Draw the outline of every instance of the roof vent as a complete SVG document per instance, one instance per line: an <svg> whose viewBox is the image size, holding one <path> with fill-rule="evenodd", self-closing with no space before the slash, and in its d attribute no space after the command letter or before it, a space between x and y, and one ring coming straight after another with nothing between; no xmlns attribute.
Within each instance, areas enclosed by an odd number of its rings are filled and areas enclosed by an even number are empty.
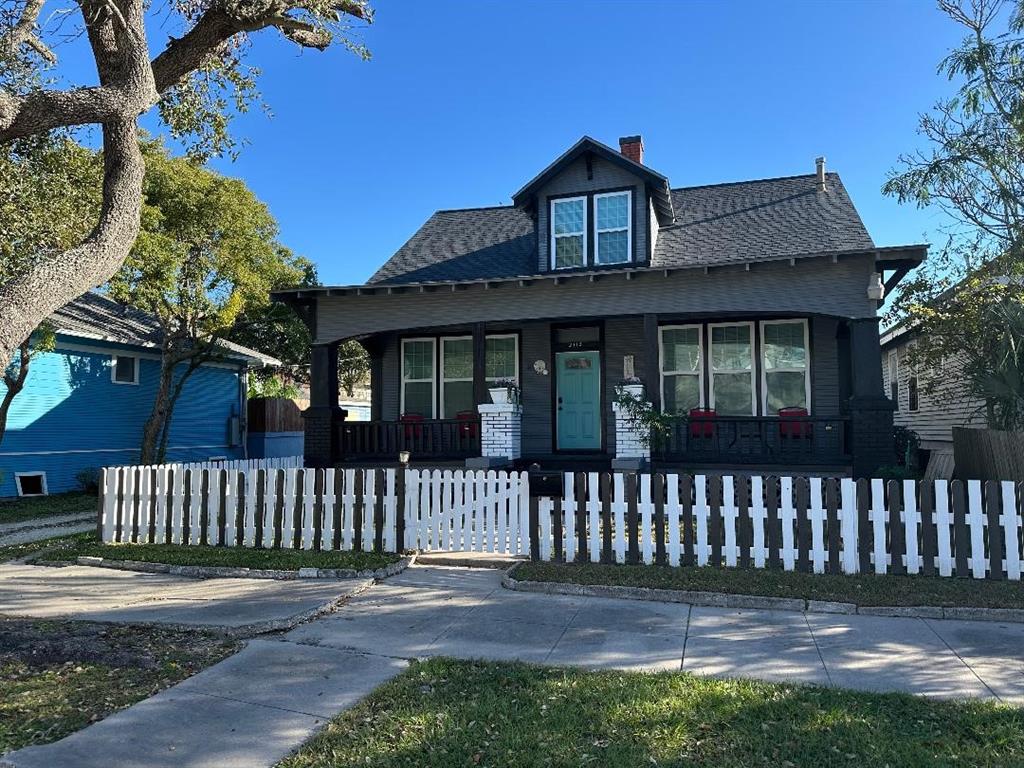
<svg viewBox="0 0 1024 768"><path fill-rule="evenodd" d="M815 159L816 167L816 174L817 190L820 192L825 192L827 191L825 179L825 156L820 156Z"/></svg>
<svg viewBox="0 0 1024 768"><path fill-rule="evenodd" d="M643 141L640 135L621 137L619 141L620 150L621 154L637 164L643 164Z"/></svg>

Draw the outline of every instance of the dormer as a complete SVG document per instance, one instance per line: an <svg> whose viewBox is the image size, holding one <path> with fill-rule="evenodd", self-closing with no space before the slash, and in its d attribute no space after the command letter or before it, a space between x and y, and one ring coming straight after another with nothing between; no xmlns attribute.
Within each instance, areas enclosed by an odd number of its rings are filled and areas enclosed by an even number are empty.
<svg viewBox="0 0 1024 768"><path fill-rule="evenodd" d="M598 269L649 264L659 227L672 223L674 216L668 180L643 164L643 142L640 136L620 138L620 152L589 137L584 137L513 196L514 205L528 214L536 221L538 268L540 272Z"/></svg>

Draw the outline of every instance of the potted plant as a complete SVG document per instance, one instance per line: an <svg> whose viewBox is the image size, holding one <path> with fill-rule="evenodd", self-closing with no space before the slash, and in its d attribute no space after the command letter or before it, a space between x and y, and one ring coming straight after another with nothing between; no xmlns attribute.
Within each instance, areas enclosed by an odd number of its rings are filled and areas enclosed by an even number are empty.
<svg viewBox="0 0 1024 768"><path fill-rule="evenodd" d="M514 378L502 378L497 380L489 387L489 391L492 402L496 404L517 403L519 395L518 381Z"/></svg>
<svg viewBox="0 0 1024 768"><path fill-rule="evenodd" d="M644 392L644 386L642 380L635 376L624 378L619 386L620 392L624 391L635 397L639 398L643 396Z"/></svg>

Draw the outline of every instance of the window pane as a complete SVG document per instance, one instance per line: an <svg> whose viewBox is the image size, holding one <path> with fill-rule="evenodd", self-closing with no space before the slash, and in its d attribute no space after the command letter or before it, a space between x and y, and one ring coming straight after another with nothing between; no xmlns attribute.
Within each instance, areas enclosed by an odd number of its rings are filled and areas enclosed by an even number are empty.
<svg viewBox="0 0 1024 768"><path fill-rule="evenodd" d="M666 329L662 331L663 352L662 371L689 371L698 372L700 364L699 329L695 328L685 329Z"/></svg>
<svg viewBox="0 0 1024 768"><path fill-rule="evenodd" d="M135 376L135 358L126 356L117 356L115 359L115 380L118 382L133 383Z"/></svg>
<svg viewBox="0 0 1024 768"><path fill-rule="evenodd" d="M443 418L452 419L456 418L460 412L475 413L475 406L473 394L473 384L470 380L466 382L447 382L444 386L444 395Z"/></svg>
<svg viewBox="0 0 1024 768"><path fill-rule="evenodd" d="M433 418L433 395L431 382L405 382L405 389L404 414L418 414L425 418Z"/></svg>
<svg viewBox="0 0 1024 768"><path fill-rule="evenodd" d="M764 355L765 367L769 370L776 368L802 368L806 366L806 351L804 339L804 328L802 323L787 323L785 324L765 324L764 329L764 338L765 342Z"/></svg>
<svg viewBox="0 0 1024 768"><path fill-rule="evenodd" d="M628 245L628 230L605 232L598 233L598 239L597 262L601 264L608 264L628 262L630 259Z"/></svg>
<svg viewBox="0 0 1024 768"><path fill-rule="evenodd" d="M571 236L557 237L555 241L555 267L558 268L576 266L582 266L584 262L583 257L583 235Z"/></svg>
<svg viewBox="0 0 1024 768"><path fill-rule="evenodd" d="M720 326L711 328L712 338L712 365L715 370L751 370L751 342L750 333L751 329L749 325L737 325L735 326Z"/></svg>
<svg viewBox="0 0 1024 768"><path fill-rule="evenodd" d="M664 392L665 398L664 409L665 413L687 413L692 409L700 406L700 377L695 375L666 375L664 383Z"/></svg>
<svg viewBox="0 0 1024 768"><path fill-rule="evenodd" d="M489 380L501 378L518 378L518 372L516 364L516 354L517 340L514 336L504 338L486 338L485 371L485 377Z"/></svg>
<svg viewBox="0 0 1024 768"><path fill-rule="evenodd" d="M584 232L585 208L586 200L580 199L568 201L555 201L553 205L553 231L556 235L580 233Z"/></svg>
<svg viewBox="0 0 1024 768"><path fill-rule="evenodd" d="M718 414L727 416L732 415L752 415L752 383L750 374L719 373L714 375L714 408Z"/></svg>
<svg viewBox="0 0 1024 768"><path fill-rule="evenodd" d="M629 193L625 193L612 196L596 197L596 206L597 226L598 230L628 227L629 219Z"/></svg>
<svg viewBox="0 0 1024 768"><path fill-rule="evenodd" d="M445 379L462 378L473 378L473 344L472 339L445 339L443 343L443 375Z"/></svg>
<svg viewBox="0 0 1024 768"><path fill-rule="evenodd" d="M776 372L766 372L767 404L767 415L775 414L782 408L798 407L807 408L805 381L805 374L801 372Z"/></svg>
<svg viewBox="0 0 1024 768"><path fill-rule="evenodd" d="M403 378L408 379L433 379L433 368L434 358L432 341L406 341L403 345Z"/></svg>

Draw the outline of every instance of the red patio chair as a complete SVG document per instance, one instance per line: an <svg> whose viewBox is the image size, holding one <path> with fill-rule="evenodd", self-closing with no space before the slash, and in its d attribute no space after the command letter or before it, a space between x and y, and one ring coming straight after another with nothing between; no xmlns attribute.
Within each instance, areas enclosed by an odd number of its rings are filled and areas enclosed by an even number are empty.
<svg viewBox="0 0 1024 768"><path fill-rule="evenodd" d="M785 407L778 410L779 421L779 434L782 439L810 439L813 434L813 424L805 419L809 416L808 409L801 407Z"/></svg>
<svg viewBox="0 0 1024 768"><path fill-rule="evenodd" d="M459 432L460 438L464 440L475 439L479 432L479 426L475 412L470 410L465 411L461 411L456 414L456 419L461 422L466 422L459 425Z"/></svg>
<svg viewBox="0 0 1024 768"><path fill-rule="evenodd" d="M713 409L692 408L689 412L689 427L691 439L710 438L714 436L715 430L715 426L714 421L716 417L716 411Z"/></svg>
<svg viewBox="0 0 1024 768"><path fill-rule="evenodd" d="M422 423L425 417L421 414L415 413L405 413L400 416L399 421L405 425L404 430L404 435L407 440L418 439L422 437L423 433L423 428Z"/></svg>

